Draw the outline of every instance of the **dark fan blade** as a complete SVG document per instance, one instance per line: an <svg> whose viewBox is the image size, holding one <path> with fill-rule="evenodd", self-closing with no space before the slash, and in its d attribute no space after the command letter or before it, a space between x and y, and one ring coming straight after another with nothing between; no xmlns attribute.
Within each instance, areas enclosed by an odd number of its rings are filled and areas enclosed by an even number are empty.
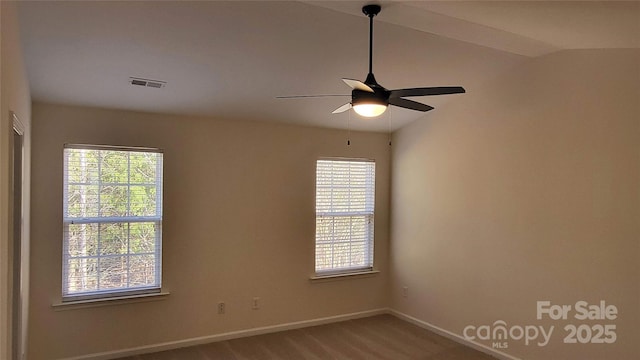
<svg viewBox="0 0 640 360"><path fill-rule="evenodd" d="M352 106L351 103L346 103L348 104L345 104L333 111L332 113L335 114L344 112L350 109L351 109Z"/></svg>
<svg viewBox="0 0 640 360"><path fill-rule="evenodd" d="M428 105L417 102L411 100L400 98L390 98L389 100L389 104L404 108L425 112L434 109L434 108Z"/></svg>
<svg viewBox="0 0 640 360"><path fill-rule="evenodd" d="M434 87L412 88L403 89L391 90L390 97L393 98L420 96L440 95L451 94L465 93L465 88L457 86L451 87Z"/></svg>
<svg viewBox="0 0 640 360"><path fill-rule="evenodd" d="M339 97L352 96L348 94L322 94L320 95L302 95L282 96L276 96L276 98L281 99L285 99L304 98L308 98L329 97Z"/></svg>
<svg viewBox="0 0 640 360"><path fill-rule="evenodd" d="M343 78L342 80L349 86L353 89L369 92L374 92L374 90L368 85L358 80Z"/></svg>

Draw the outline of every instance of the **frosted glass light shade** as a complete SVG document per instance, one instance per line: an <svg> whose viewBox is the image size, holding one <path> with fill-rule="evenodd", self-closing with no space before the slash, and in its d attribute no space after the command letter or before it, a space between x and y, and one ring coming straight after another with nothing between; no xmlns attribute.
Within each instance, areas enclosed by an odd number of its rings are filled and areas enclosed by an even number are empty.
<svg viewBox="0 0 640 360"><path fill-rule="evenodd" d="M355 112L362 116L367 117L374 117L378 116L382 114L386 111L387 107L386 105L372 103L358 104L353 106Z"/></svg>

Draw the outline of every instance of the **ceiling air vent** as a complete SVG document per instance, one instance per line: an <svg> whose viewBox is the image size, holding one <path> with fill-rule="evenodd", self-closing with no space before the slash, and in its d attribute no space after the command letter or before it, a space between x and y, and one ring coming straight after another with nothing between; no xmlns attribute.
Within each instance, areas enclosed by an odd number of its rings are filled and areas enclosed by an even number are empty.
<svg viewBox="0 0 640 360"><path fill-rule="evenodd" d="M166 85L165 81L154 80L141 78L130 77L129 80L130 84L136 86L148 87L155 88L162 88Z"/></svg>

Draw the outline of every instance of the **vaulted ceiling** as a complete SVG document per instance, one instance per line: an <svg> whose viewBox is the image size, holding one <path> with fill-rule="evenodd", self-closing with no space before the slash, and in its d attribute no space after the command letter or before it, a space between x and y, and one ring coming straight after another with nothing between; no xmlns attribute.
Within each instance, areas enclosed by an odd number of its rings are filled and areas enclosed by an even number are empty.
<svg viewBox="0 0 640 360"><path fill-rule="evenodd" d="M331 111L350 100L349 96L290 100L276 99L279 95L319 94L349 94L350 90L339 78L365 79L368 65L368 21L360 9L371 1L181 1L122 2L116 1L22 1L20 5L21 36L32 96L37 101L241 120L273 121L328 127L380 131L398 128L414 120L426 117L462 95L413 98L436 107L432 112L423 113L396 108L377 119L364 119L350 112L332 115ZM378 81L387 88L462 85L470 92L480 88L482 83L522 61L565 49L640 48L640 1L378 1L383 10L375 19L374 54L373 70ZM160 89L130 85L130 76L163 81L167 84Z"/></svg>

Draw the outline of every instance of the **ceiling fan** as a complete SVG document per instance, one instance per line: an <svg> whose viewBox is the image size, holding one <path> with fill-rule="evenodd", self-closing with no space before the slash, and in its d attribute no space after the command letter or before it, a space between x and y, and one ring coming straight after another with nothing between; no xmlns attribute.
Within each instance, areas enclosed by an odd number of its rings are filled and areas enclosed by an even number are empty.
<svg viewBox="0 0 640 360"><path fill-rule="evenodd" d="M373 117L378 116L385 112L388 106L392 105L403 108L425 112L433 109L434 107L411 100L405 99L405 97L409 97L439 95L465 93L465 88L458 86L409 88L389 90L378 84L374 76L372 69L373 45L373 18L380 12L381 8L379 5L371 4L363 7L362 12L369 17L369 72L364 82L357 80L345 78L341 79L352 88L351 101L341 106L332 112L335 114L344 112L352 108L360 115L367 117ZM332 96L343 96L341 95L302 95L300 96L281 96L277 98L302 98Z"/></svg>

